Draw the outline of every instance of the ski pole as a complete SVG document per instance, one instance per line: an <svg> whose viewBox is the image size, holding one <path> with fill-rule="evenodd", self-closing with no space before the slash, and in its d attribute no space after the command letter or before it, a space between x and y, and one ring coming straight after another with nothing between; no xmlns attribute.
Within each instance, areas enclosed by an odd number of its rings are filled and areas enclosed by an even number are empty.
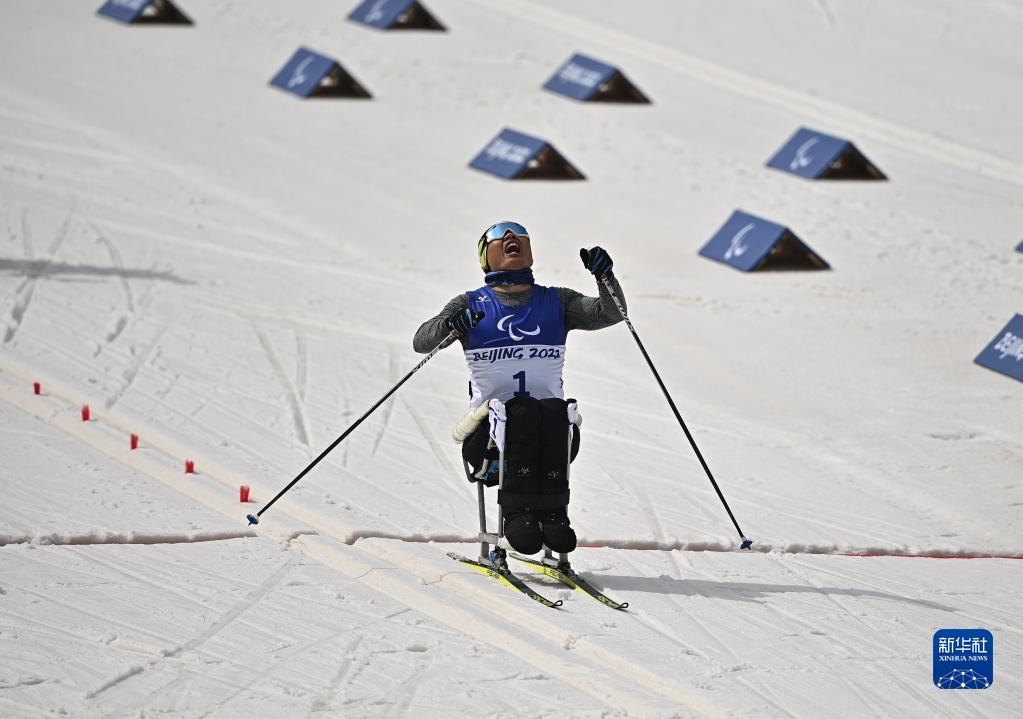
<svg viewBox="0 0 1023 719"><path fill-rule="evenodd" d="M610 281L606 276L600 279L606 288L621 314L675 416L701 464L741 539L741 549L750 549L753 541L744 534L717 483L710 469L662 380L628 316ZM585 264L588 259L588 251L581 248L580 254Z"/></svg>
<svg viewBox="0 0 1023 719"><path fill-rule="evenodd" d="M452 331L396 384L365 413L350 426L274 497L261 508L257 513L247 515L249 525L259 524L259 517L298 482L380 406L385 401L432 358L436 353L453 343L458 336L458 332Z"/></svg>

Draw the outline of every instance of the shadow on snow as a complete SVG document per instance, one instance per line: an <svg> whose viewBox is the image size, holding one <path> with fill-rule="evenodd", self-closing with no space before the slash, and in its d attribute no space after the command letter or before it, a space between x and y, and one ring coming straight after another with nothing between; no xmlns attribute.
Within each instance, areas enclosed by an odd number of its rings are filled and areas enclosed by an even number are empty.
<svg viewBox="0 0 1023 719"><path fill-rule="evenodd" d="M105 277L114 276L129 279L147 279L164 281L180 284L196 284L191 281L183 279L169 271L164 271L71 264L46 260L32 260L0 258L0 272L32 278L50 278L61 275L91 277Z"/></svg>
<svg viewBox="0 0 1023 719"><path fill-rule="evenodd" d="M846 596L858 598L871 598L912 604L942 611L956 611L955 609L935 602L866 589L806 586L735 582L718 582L706 580L683 580L667 577L633 577L629 576L596 574L591 579L605 589L696 596L754 602L768 598L772 595L793 593Z"/></svg>

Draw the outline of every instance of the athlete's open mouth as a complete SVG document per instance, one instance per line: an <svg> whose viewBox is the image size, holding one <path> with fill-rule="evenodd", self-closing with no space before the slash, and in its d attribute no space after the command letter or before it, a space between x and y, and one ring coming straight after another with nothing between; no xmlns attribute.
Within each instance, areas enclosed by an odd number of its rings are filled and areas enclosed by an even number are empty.
<svg viewBox="0 0 1023 719"><path fill-rule="evenodd" d="M520 249L519 243L515 240L511 240L506 242L504 246L504 253L507 255L514 255L519 253Z"/></svg>

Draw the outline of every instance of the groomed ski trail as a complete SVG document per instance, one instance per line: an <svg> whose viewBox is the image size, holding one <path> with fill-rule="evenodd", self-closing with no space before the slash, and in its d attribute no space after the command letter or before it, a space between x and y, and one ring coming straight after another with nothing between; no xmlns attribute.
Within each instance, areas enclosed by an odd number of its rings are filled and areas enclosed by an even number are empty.
<svg viewBox="0 0 1023 719"><path fill-rule="evenodd" d="M668 716L683 706L692 716L723 717L727 714L673 679L648 670L586 640L562 625L539 618L536 611L548 611L525 598L505 591L465 567L461 572L457 566L434 576L423 577L414 550L399 540L371 540L348 544L345 529L323 513L275 505L273 520L259 526L258 532L302 550L308 556L440 622L503 651L508 651L552 677L628 715ZM231 492L240 480L202 455L194 455L203 477L211 482L182 481L181 474L160 458L143 453L128 452L107 433L99 432L70 413L43 413L33 397L0 384L0 397L116 460L165 484L207 507L242 522L244 513ZM170 456L183 456L183 448L154 429L116 414L106 419L143 428L148 444ZM57 381L44 379L51 394L58 397L67 394ZM450 563L440 546L417 544L437 553L438 561ZM7 363L0 363L6 373L17 374ZM607 609L593 605L590 612L603 613Z"/></svg>
<svg viewBox="0 0 1023 719"><path fill-rule="evenodd" d="M734 648L725 651L718 640L731 644L748 640L747 632L732 630L734 619L722 624L733 609L751 615L740 605L730 605L728 614L713 614L710 603L751 595L759 605L757 586L769 593L801 592L815 611L834 609L823 624L800 620L786 603L766 609L786 621L781 628L764 623L764 631L794 631L814 637L829 636L849 611L831 601L817 602L808 596L838 592L871 599L894 600L944 612L954 609L888 593L805 585L793 586L691 580L693 557L666 552L659 560L635 564L638 556L579 558L579 569L600 571L601 562L632 564L636 572L617 576L601 571L601 587L633 605L609 625L606 610L583 598L565 603L565 610L555 614L455 564L444 555L446 547L402 537L364 539L369 533L353 532L328 512L297 503L283 503L257 532L277 540L452 629L515 656L559 682L597 700L616 713L647 716L689 715L719 717L737 710L771 716L804 716L813 702L775 686L769 679L775 671L762 652L752 661ZM161 452L131 453L106 427L80 421L69 398L59 410L53 404L67 389L43 377L52 398L45 402L7 381L0 384L0 397L124 464L241 523L243 511L234 493L240 477L201 454L195 456L203 474L185 479L169 460L182 449L154 429L117 413L103 419L139 426L151 447ZM878 687L836 678L828 680L833 690L870 708L889 691L920 701L910 685L874 674ZM633 661L623 648L638 643L673 659L652 667ZM703 695L725 677L739 693L729 695L727 710ZM866 660L872 653L845 639L840 645L849 659ZM711 553L699 562L729 567L725 554ZM545 584L542 591L567 600L575 592ZM685 568L685 579L655 575L658 561L675 577ZM782 562L782 557L744 554L751 561ZM690 640L680 627L688 625L700 633L701 640ZM755 610L746 625L762 623L764 610ZM673 594L689 595L696 601L679 602ZM0 367L8 376L14 374L2 359ZM881 621L892 621L891 612L882 612ZM736 636L717 637L723 630ZM839 659L827 653L829 663Z"/></svg>

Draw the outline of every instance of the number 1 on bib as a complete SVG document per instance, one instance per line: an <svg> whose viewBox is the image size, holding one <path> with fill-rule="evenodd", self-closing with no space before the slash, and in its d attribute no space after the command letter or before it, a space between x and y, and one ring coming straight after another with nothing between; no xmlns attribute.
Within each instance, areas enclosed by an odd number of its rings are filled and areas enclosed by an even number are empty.
<svg viewBox="0 0 1023 719"><path fill-rule="evenodd" d="M525 380L526 374L523 369L516 374L512 375L513 379L517 379L519 384L519 389L515 392L515 396L529 396L530 394L525 387Z"/></svg>

